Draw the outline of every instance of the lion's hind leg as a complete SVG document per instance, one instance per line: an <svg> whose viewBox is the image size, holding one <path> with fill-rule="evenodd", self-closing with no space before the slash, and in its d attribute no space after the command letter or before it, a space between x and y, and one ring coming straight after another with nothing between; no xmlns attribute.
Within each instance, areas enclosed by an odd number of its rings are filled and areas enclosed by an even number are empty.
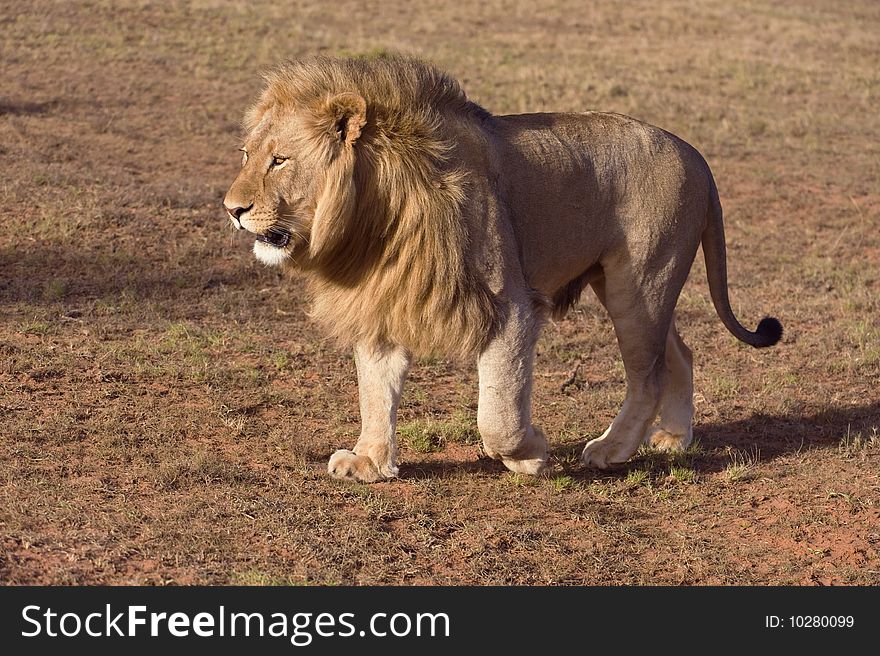
<svg viewBox="0 0 880 656"><path fill-rule="evenodd" d="M633 280L627 275L628 271L624 269L591 282L596 294L607 309L614 325L626 372L627 392L621 411L603 435L589 442L582 453L582 460L586 466L604 469L613 464L625 462L635 453L659 410L663 391L668 378L665 356L666 336L671 322L675 296L680 289L650 289L650 282ZM672 303L662 303L659 310L649 299L672 295Z"/></svg>
<svg viewBox="0 0 880 656"><path fill-rule="evenodd" d="M693 381L692 354L678 333L673 319L667 334L665 360L668 373L661 400L658 425L648 429L644 442L662 450L684 450L693 440Z"/></svg>

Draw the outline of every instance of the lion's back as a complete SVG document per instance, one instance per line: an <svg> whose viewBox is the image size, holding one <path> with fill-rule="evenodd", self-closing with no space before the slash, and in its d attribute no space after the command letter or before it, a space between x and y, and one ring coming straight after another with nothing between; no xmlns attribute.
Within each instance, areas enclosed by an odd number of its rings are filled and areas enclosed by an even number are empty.
<svg viewBox="0 0 880 656"><path fill-rule="evenodd" d="M669 132L624 115L599 112L578 114L525 114L493 117L492 123L502 180L501 190L510 213L531 285L550 294L611 250L641 234L649 241L650 235L669 231L661 224L685 215L694 217L693 231L696 235L708 204L709 182L708 166L695 148Z"/></svg>

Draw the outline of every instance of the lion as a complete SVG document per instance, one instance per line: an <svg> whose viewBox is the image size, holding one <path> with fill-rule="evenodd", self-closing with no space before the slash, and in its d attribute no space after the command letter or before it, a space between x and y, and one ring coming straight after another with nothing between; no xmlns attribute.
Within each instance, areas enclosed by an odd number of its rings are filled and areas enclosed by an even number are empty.
<svg viewBox="0 0 880 656"><path fill-rule="evenodd" d="M700 244L703 249L712 301L722 323L738 339L757 348L774 345L782 336L781 322L767 316L750 332L735 317L728 298L725 243L719 194L707 163L694 147L670 133L624 115L603 112L494 115L469 99L454 78L415 58L397 55L371 59L315 57L282 63L266 75L264 90L246 115L241 169L223 201L234 227L254 235L254 255L265 264L305 273L314 316L355 353L362 429L354 448L333 452L327 467L333 477L371 482L397 477L396 413L412 358L429 354L476 358L479 378L478 428L485 453L516 473L538 475L548 462L548 440L531 419L531 392L536 340L549 316L562 317L589 285L607 310L614 327L626 373L626 398L609 429L583 447L582 463L600 470L629 459L644 442L665 450L683 449L693 440L693 356L676 329L673 312Z"/></svg>

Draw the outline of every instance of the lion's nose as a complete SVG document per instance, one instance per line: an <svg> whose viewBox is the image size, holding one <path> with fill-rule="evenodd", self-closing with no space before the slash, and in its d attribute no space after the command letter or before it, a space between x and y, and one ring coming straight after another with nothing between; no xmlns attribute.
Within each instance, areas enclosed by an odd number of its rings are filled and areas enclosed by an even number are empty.
<svg viewBox="0 0 880 656"><path fill-rule="evenodd" d="M252 208L253 204L246 207L232 206L231 208L228 204L224 203L224 206L228 213L237 221L239 220L241 216Z"/></svg>

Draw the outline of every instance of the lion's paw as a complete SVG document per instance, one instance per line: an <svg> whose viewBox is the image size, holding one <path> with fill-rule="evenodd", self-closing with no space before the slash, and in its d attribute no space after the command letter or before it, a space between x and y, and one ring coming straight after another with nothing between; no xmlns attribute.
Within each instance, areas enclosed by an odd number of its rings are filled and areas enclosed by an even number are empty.
<svg viewBox="0 0 880 656"><path fill-rule="evenodd" d="M536 476L542 473L546 467L549 455L547 439L539 427L531 426L524 434L517 448L511 453L506 454L497 452L484 442L484 451L489 457L501 461L507 469L519 474Z"/></svg>
<svg viewBox="0 0 880 656"><path fill-rule="evenodd" d="M372 483L396 477L398 473L398 468L392 465L380 468L368 456L358 455L349 450L340 449L333 454L328 463L328 472L332 478L347 480L354 480L366 483Z"/></svg>
<svg viewBox="0 0 880 656"><path fill-rule="evenodd" d="M581 460L585 466L598 469L606 469L615 464L626 462L635 452L638 445L634 447L627 443L619 440L613 441L607 437L608 430L606 434L587 443L582 453Z"/></svg>
<svg viewBox="0 0 880 656"><path fill-rule="evenodd" d="M689 430L685 435L671 433L661 428L654 428L649 431L645 442L662 451L682 451L692 442L692 434Z"/></svg>
<svg viewBox="0 0 880 656"><path fill-rule="evenodd" d="M519 474L530 475L534 476L538 475L545 469L547 461L546 457L542 458L524 459L518 460L507 458L501 458L502 462L509 470Z"/></svg>

